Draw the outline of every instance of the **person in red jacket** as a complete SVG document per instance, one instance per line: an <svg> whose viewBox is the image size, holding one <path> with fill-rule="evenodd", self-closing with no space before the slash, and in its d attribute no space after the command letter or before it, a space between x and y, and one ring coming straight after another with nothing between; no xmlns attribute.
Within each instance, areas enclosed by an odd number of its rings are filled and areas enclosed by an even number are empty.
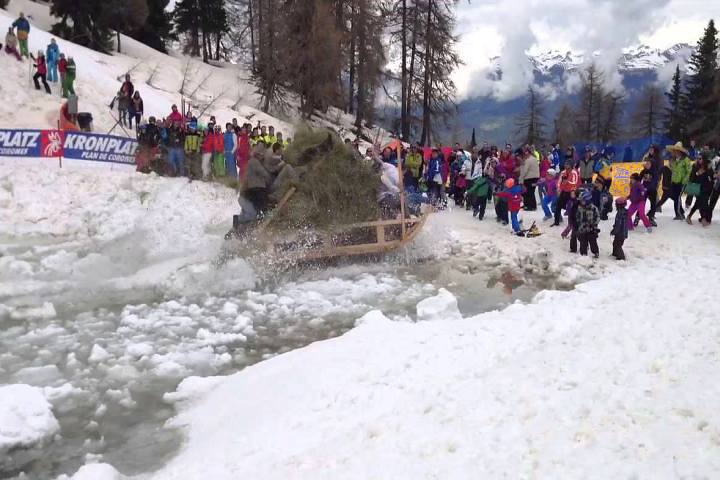
<svg viewBox="0 0 720 480"><path fill-rule="evenodd" d="M521 230L518 214L522 207L523 203L523 193L525 193L525 188L520 184L516 184L514 179L510 178L505 181L505 190L498 192L496 195L501 198L505 198L508 202L508 207L511 214L511 222L514 233L520 234Z"/></svg>
<svg viewBox="0 0 720 480"><path fill-rule="evenodd" d="M214 142L214 132L211 124L206 131L203 139L202 148L202 164L201 164L203 179L206 180L209 178L211 170L211 164L213 152Z"/></svg>
<svg viewBox="0 0 720 480"><path fill-rule="evenodd" d="M565 170L560 174L559 181L559 195L554 216L554 222L551 226L558 226L561 222L561 213L570 197L570 192L577 190L580 181L578 171L573 168L573 162L569 160L565 162Z"/></svg>
<svg viewBox="0 0 720 480"><path fill-rule="evenodd" d="M250 155L250 139L247 126L245 125L239 129L240 132L238 136L238 146L236 150L236 160L239 171L239 178L241 182L244 180Z"/></svg>
<svg viewBox="0 0 720 480"><path fill-rule="evenodd" d="M37 91L41 89L38 79L41 79L46 93L51 94L51 91L46 79L47 73L47 66L44 53L39 49L37 58L32 58L35 62L36 72L33 78L34 84Z"/></svg>
<svg viewBox="0 0 720 480"><path fill-rule="evenodd" d="M58 63L58 70L60 78L60 83L63 84L65 76L67 72L67 65L68 63L64 53L60 53L60 57Z"/></svg>
<svg viewBox="0 0 720 480"><path fill-rule="evenodd" d="M217 177L225 176L226 172L225 158L224 155L225 150L224 135L220 126L221 125L215 125L215 132L213 138L213 174ZM228 159L228 161L232 161L235 159Z"/></svg>
<svg viewBox="0 0 720 480"><path fill-rule="evenodd" d="M178 107L176 105L172 105L172 111L168 118L171 122L172 123L178 122L179 124L184 126L184 122L183 115L178 111Z"/></svg>

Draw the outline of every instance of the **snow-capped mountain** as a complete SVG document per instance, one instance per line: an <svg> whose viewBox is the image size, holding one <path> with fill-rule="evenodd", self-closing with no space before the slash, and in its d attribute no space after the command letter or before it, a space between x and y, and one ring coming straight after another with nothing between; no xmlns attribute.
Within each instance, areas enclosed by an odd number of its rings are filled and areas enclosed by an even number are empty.
<svg viewBox="0 0 720 480"><path fill-rule="evenodd" d="M684 64L693 52L693 47L687 44L681 43L664 50L642 45L626 49L618 60L618 67L620 72L654 71L670 63L679 62ZM586 64L586 59L588 55L594 58L600 57L603 52L594 52L590 54L579 53L568 51L564 53L557 50L553 50L534 55L528 55L529 60L533 66L536 73L543 77L553 76L559 73L576 70ZM490 61L498 67L493 70L500 74L499 62L500 57L494 57Z"/></svg>
<svg viewBox="0 0 720 480"><path fill-rule="evenodd" d="M660 80L669 81L677 62L687 73L687 61L693 52L695 47L681 43L666 49L657 49L642 45L626 49L617 62L625 92L625 98L628 105L634 105L643 86ZM490 96L467 99L459 104L459 130L468 138L474 127L480 135L503 141L507 138L511 138L515 129L514 120L517 115L525 106L524 96L508 101L500 101ZM550 86L560 93L555 97L546 99L546 113L550 119L564 101L574 102L574 94L566 94L560 86L564 85L568 73L582 69L587 63L586 54L575 52L548 51L527 56L533 68L535 85ZM502 81L503 73L500 64L500 57L490 59L493 67L488 75L492 81ZM597 58L601 56L601 52L593 52L590 56Z"/></svg>

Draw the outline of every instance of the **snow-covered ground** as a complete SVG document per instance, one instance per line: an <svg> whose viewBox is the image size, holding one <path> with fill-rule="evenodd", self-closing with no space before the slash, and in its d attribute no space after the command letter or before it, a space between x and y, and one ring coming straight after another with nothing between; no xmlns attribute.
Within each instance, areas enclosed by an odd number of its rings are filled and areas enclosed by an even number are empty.
<svg viewBox="0 0 720 480"><path fill-rule="evenodd" d="M168 56L125 36L121 37L121 52L105 55L61 39L57 39L60 50L68 56L73 56L77 66L75 89L79 98L79 111L93 113L95 132L107 133L116 124L117 110L111 113L109 104L119 89L125 74L129 72L136 89L144 100L145 116L165 117L170 114L172 104L180 105L182 99L194 106L193 110L197 116L213 101L212 105L199 119L204 123L214 114L219 122L229 122L235 117L241 123L272 125L287 136L291 136L299 119L296 109L270 115L258 110L259 100L255 86L249 82L249 70L230 64L209 65L173 52ZM36 90L32 86L30 61L19 62L12 56L0 51L0 67L3 73L3 81L0 85L0 126L20 128L56 128L61 103L61 89L59 84L51 84L52 96ZM44 51L53 36L48 31L57 20L50 15L48 4L26 0L11 0L6 9L0 9L0 31L5 32L20 12L24 12L31 23L29 46L31 52ZM327 113L315 116L311 122L314 126L331 128L343 136L351 137L353 117L331 108ZM378 134L381 141L389 140L387 132L367 129L364 135L374 139ZM117 135L135 135L132 131L125 132L119 127L112 132ZM292 97L289 102L291 106L298 105ZM183 88L183 78L187 69L187 79Z"/></svg>
<svg viewBox="0 0 720 480"><path fill-rule="evenodd" d="M222 257L222 239L235 209L234 192L218 185L137 174L131 170L4 160L0 167L0 383L31 389L37 401L25 407L12 407L12 429L4 429L5 473L25 471L38 478L73 472L87 462L76 478L121 478L114 468L139 478L376 478L508 478L586 478L708 476L717 468L720 419L712 403L717 394L719 314L709 307L705 286L715 285L720 259L720 229L686 225L661 214L655 233L634 232L626 244L627 264L609 259L609 223L602 224L600 261L571 255L558 232L541 224L542 237L518 238L490 218L481 223L459 209L435 215L416 245L387 262L264 278L243 260ZM525 214L527 224L540 214Z"/></svg>

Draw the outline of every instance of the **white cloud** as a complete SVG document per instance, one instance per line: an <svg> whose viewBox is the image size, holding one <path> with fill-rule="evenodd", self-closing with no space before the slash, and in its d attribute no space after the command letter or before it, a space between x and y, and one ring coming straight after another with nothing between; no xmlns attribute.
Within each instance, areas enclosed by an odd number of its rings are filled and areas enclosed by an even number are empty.
<svg viewBox="0 0 720 480"><path fill-rule="evenodd" d="M532 68L526 57L527 52L534 53L551 50L584 52L586 60L592 57L589 53L599 51L603 53L593 59L603 71L610 86L618 90L622 90L621 77L617 71L617 61L625 48L642 43L658 48L666 48L681 42L694 44L700 36L704 27L712 16L720 16L720 2L709 2L705 0L492 0L479 2L462 0L458 8L458 32L461 36L459 52L464 64L455 74L460 99L491 95L504 101L523 95L527 87L533 80ZM499 55L503 78L497 82L489 79L490 58ZM565 88L568 92L577 88L577 75L568 75ZM546 93L559 90L554 88ZM660 74L665 79L665 71Z"/></svg>

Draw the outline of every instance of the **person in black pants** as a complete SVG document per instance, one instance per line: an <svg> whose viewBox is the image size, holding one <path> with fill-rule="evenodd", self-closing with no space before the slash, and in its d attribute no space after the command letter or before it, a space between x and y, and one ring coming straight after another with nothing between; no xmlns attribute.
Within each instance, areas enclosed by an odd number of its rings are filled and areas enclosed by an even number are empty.
<svg viewBox="0 0 720 480"><path fill-rule="evenodd" d="M46 79L47 71L47 66L46 62L45 57L42 51L38 51L38 55L37 58L33 58L35 62L35 66L37 70L33 77L33 79L36 90L41 90L40 83L39 85L38 79L42 80L42 83L47 94L51 94L51 91Z"/></svg>
<svg viewBox="0 0 720 480"><path fill-rule="evenodd" d="M627 201L624 197L620 197L615 200L616 208L616 215L614 225L611 231L611 235L614 237L613 242L613 247L612 256L619 260L624 260L626 259L623 248L624 242L628 236L627 213L626 207Z"/></svg>
<svg viewBox="0 0 720 480"><path fill-rule="evenodd" d="M554 222L552 226L559 226L562 218L562 210L566 208L566 204L570 196L570 192L576 189L579 185L579 175L577 171L573 169L573 164L570 160L565 163L565 170L560 175L558 188L559 192L558 199L554 215Z"/></svg>

